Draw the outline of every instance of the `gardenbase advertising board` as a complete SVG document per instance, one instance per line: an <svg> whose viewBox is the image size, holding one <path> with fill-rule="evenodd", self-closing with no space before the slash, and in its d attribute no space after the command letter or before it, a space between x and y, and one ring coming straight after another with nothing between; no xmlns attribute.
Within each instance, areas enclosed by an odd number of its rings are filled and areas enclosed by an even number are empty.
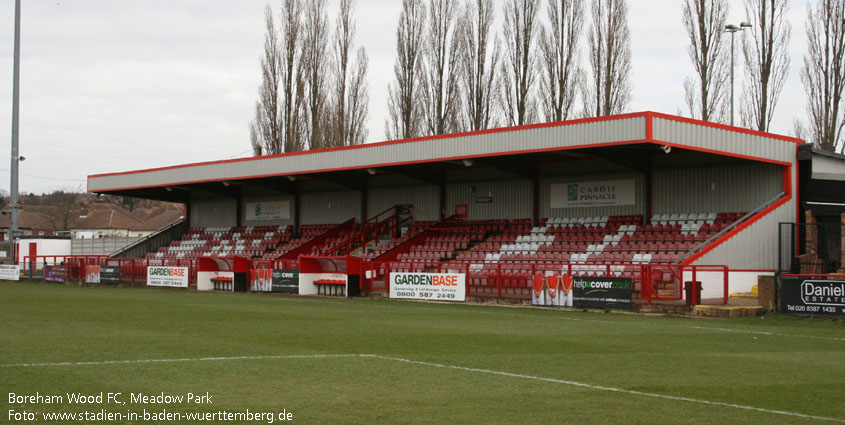
<svg viewBox="0 0 845 425"><path fill-rule="evenodd" d="M19 265L0 265L0 280L9 280L18 281L20 278L20 270Z"/></svg>
<svg viewBox="0 0 845 425"><path fill-rule="evenodd" d="M174 267L152 266L147 266L147 286L166 287L176 287L187 288L189 284L188 279L189 272L187 267Z"/></svg>
<svg viewBox="0 0 845 425"><path fill-rule="evenodd" d="M539 275L534 278L534 286L532 290L532 305L549 306L559 306L583 308L622 309L632 309L632 282L630 278L598 277L555 275L547 276Z"/></svg>
<svg viewBox="0 0 845 425"><path fill-rule="evenodd" d="M437 301L464 302L466 298L466 283L465 274L461 273L390 273L389 298L400 299L432 300Z"/></svg>
<svg viewBox="0 0 845 425"><path fill-rule="evenodd" d="M797 279L781 279L781 292L782 312L787 314L808 315L821 315L845 317L845 281L821 280Z"/></svg>

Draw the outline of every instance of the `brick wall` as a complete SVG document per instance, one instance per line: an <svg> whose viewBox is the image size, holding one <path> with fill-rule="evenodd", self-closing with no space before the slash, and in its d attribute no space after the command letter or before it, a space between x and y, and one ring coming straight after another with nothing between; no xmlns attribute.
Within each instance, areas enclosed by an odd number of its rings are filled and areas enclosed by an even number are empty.
<svg viewBox="0 0 845 425"><path fill-rule="evenodd" d="M775 276L758 276L758 303L769 311L775 311L775 290L776 280Z"/></svg>
<svg viewBox="0 0 845 425"><path fill-rule="evenodd" d="M818 257L818 229L815 218L811 211L805 211L805 219L806 225L804 229L806 241L805 242L805 254L798 257L801 264L800 274L812 274L822 272L823 265Z"/></svg>
<svg viewBox="0 0 845 425"><path fill-rule="evenodd" d="M836 272L839 274L845 274L845 212L841 216L841 233L840 256L840 269Z"/></svg>

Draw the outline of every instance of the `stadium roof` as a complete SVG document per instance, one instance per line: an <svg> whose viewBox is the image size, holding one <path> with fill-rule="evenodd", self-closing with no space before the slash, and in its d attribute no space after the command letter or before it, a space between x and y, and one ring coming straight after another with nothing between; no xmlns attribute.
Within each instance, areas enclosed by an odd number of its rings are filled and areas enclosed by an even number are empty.
<svg viewBox="0 0 845 425"><path fill-rule="evenodd" d="M635 169L643 165L638 152L668 147L720 156L788 165L795 161L797 145L804 142L798 139L652 112L629 114L426 137L309 151L180 165L142 170L88 176L88 191L96 193L105 193L153 199L180 201L187 199L186 193L196 189L225 194L231 185L258 184L268 185L283 191L291 191L295 181L317 179L348 187L361 188L368 187L367 176L395 173L419 182L432 183L431 170L435 168L488 165L516 176L531 177L526 167L553 155L573 157L602 153L607 160Z"/></svg>

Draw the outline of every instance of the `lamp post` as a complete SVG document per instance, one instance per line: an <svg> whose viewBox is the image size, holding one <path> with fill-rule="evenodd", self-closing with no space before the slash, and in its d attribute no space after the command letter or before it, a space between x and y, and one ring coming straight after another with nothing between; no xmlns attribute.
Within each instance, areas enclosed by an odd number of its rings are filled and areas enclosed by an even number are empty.
<svg viewBox="0 0 845 425"><path fill-rule="evenodd" d="M11 215L10 220L9 239L11 243L10 258L17 264L16 245L16 239L18 231L19 205L18 182L19 150L19 100L20 70L20 18L21 0L15 0L14 49L13 78L12 132L11 149L10 186L10 209Z"/></svg>
<svg viewBox="0 0 845 425"><path fill-rule="evenodd" d="M732 24L725 25L725 31L731 34L731 64L730 66L731 70L730 76L731 82L731 97L730 120L730 125L734 126L734 81L734 58L735 54L734 39L735 33L752 27L751 23L741 22L739 26Z"/></svg>

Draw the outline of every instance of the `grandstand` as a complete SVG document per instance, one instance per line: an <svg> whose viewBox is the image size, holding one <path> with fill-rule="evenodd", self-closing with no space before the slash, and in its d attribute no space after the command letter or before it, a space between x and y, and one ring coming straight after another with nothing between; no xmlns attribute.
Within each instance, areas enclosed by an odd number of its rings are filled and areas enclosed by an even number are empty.
<svg viewBox="0 0 845 425"><path fill-rule="evenodd" d="M725 266L729 292L748 292L759 275L773 274L777 263L777 222L796 221L797 149L800 140L651 112L615 116L377 143L364 145L89 176L88 191L185 203L188 229L182 237L144 255L150 262L213 256L241 256L266 262L295 260L300 256L357 256L367 261L369 288L378 288L390 271L459 270L467 273L471 295L529 299L531 275L563 270L571 274L632 277L639 295L645 285L650 296L663 294L669 299L682 299L680 283L689 266Z"/></svg>

